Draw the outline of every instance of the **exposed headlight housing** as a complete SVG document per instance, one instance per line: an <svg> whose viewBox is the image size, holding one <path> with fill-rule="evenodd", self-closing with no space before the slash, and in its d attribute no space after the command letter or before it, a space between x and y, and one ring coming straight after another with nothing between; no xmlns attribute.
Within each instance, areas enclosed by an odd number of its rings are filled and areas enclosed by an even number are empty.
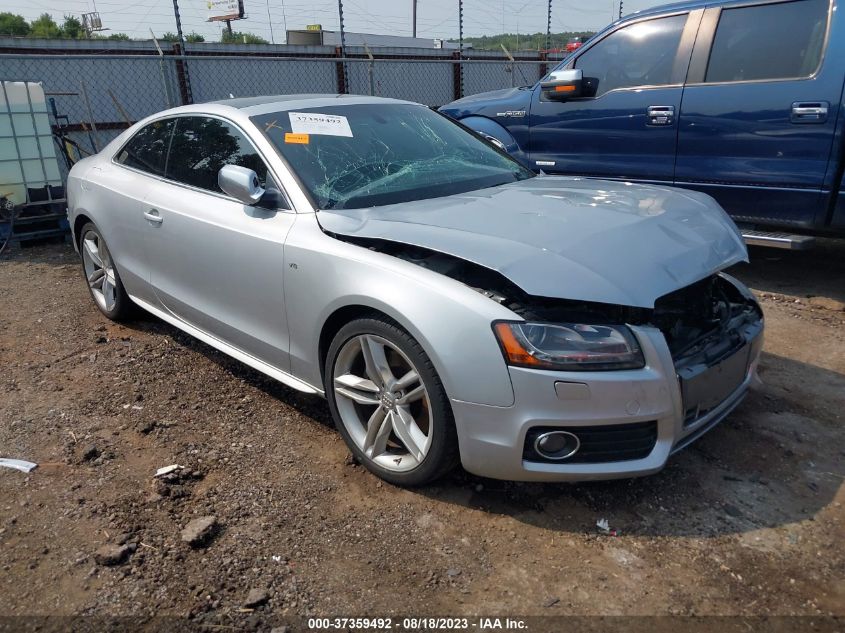
<svg viewBox="0 0 845 633"><path fill-rule="evenodd" d="M604 370L635 369L645 367L644 357L636 338L627 326L621 325L607 325L527 322L500 322L493 323L493 328L508 364L515 366L544 369L595 371Z"/></svg>

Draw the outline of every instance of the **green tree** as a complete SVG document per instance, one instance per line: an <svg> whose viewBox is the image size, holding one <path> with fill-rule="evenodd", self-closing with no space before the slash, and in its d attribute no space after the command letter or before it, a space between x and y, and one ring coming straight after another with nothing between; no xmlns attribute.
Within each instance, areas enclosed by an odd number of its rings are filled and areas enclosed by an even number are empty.
<svg viewBox="0 0 845 633"><path fill-rule="evenodd" d="M114 33L108 35L105 39L112 40L127 41L131 39L127 34L120 32Z"/></svg>
<svg viewBox="0 0 845 633"><path fill-rule="evenodd" d="M44 13L38 18L30 23L31 30L29 34L33 37L44 38L60 38L62 34L61 30L50 14Z"/></svg>
<svg viewBox="0 0 845 633"><path fill-rule="evenodd" d="M501 52L501 45L503 45L511 52L531 50L544 50L546 46L546 35L544 31L532 34L519 34L509 33L487 36L464 38L465 44L470 44L475 50L493 50ZM550 34L550 49L563 49L569 39L578 36L582 37L585 41L595 32L586 31L562 32Z"/></svg>
<svg viewBox="0 0 845 633"><path fill-rule="evenodd" d="M223 30L221 38L221 43L232 44L230 43L239 44L243 43L250 44L270 44L267 40L257 35L250 33L246 33L235 31L230 34L227 30Z"/></svg>
<svg viewBox="0 0 845 633"><path fill-rule="evenodd" d="M82 39L87 37L87 34L83 27L82 22L74 16L65 14L63 23L61 27L61 36L66 38L75 39Z"/></svg>
<svg viewBox="0 0 845 633"><path fill-rule="evenodd" d="M195 32L183 36L187 43L193 43L204 42L205 40L204 36ZM178 42L178 34L168 31L156 39L161 41L174 42Z"/></svg>
<svg viewBox="0 0 845 633"><path fill-rule="evenodd" d="M0 15L0 35L19 36L24 36L28 35L30 31L30 27L26 20L23 16L3 11Z"/></svg>

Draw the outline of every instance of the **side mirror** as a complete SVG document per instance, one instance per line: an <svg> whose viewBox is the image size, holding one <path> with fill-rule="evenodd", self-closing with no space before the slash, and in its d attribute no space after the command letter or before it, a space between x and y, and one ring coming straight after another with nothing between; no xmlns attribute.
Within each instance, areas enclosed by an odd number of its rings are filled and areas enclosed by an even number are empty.
<svg viewBox="0 0 845 633"><path fill-rule="evenodd" d="M218 173L218 185L222 191L246 205L254 205L259 202L266 191L260 186L257 174L252 169L235 165L224 165Z"/></svg>
<svg viewBox="0 0 845 633"><path fill-rule="evenodd" d="M581 69L572 69L570 70L560 70L552 72L549 76L547 80L541 83L541 95L543 100L550 101L565 101L569 99L582 96L583 88L583 75Z"/></svg>

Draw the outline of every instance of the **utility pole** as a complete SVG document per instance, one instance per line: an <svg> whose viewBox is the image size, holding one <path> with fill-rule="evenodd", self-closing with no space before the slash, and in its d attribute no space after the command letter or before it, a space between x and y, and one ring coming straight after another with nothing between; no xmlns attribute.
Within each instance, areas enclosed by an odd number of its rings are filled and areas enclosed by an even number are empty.
<svg viewBox="0 0 845 633"><path fill-rule="evenodd" d="M180 14L178 4L178 0L173 0L174 12L177 30L177 34L180 46L180 51L183 57L182 62L184 70L185 90L188 103L193 103L192 94L186 58L186 51L181 22Z"/></svg>
<svg viewBox="0 0 845 633"><path fill-rule="evenodd" d="M412 35L415 39L417 36L417 0L412 0Z"/></svg>
<svg viewBox="0 0 845 633"><path fill-rule="evenodd" d="M621 19L623 14L623 0L620 0L619 5L619 12L618 16L620 20Z"/></svg>
<svg viewBox="0 0 845 633"><path fill-rule="evenodd" d="M547 52L551 49L551 27L552 5L552 0L548 0L547 7L547 27L546 40L545 47Z"/></svg>

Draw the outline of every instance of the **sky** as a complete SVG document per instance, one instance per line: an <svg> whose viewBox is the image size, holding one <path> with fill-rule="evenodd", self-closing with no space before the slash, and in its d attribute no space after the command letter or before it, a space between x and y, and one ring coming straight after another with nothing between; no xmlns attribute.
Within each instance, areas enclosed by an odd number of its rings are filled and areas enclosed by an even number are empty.
<svg viewBox="0 0 845 633"><path fill-rule="evenodd" d="M149 38L150 28L157 36L175 29L172 0L17 0L15 8L4 7L30 20L47 11L60 23L63 15L99 11L103 26L114 32L123 32L134 38ZM254 33L283 44L285 29L302 29L308 24L322 24L324 29L335 30L338 26L338 4L336 0L243 0L247 19L232 23L234 30ZM533 33L546 31L546 0L464 0L464 34L469 37L507 32ZM344 0L344 22L346 31L404 35L411 35L412 0ZM552 0L552 31L599 30L618 14L618 0ZM417 36L429 38L458 39L458 0L417 0ZM205 0L178 0L184 33L198 32L210 41L219 39L221 25L207 22L208 13ZM624 14L662 3L668 0L624 0Z"/></svg>

